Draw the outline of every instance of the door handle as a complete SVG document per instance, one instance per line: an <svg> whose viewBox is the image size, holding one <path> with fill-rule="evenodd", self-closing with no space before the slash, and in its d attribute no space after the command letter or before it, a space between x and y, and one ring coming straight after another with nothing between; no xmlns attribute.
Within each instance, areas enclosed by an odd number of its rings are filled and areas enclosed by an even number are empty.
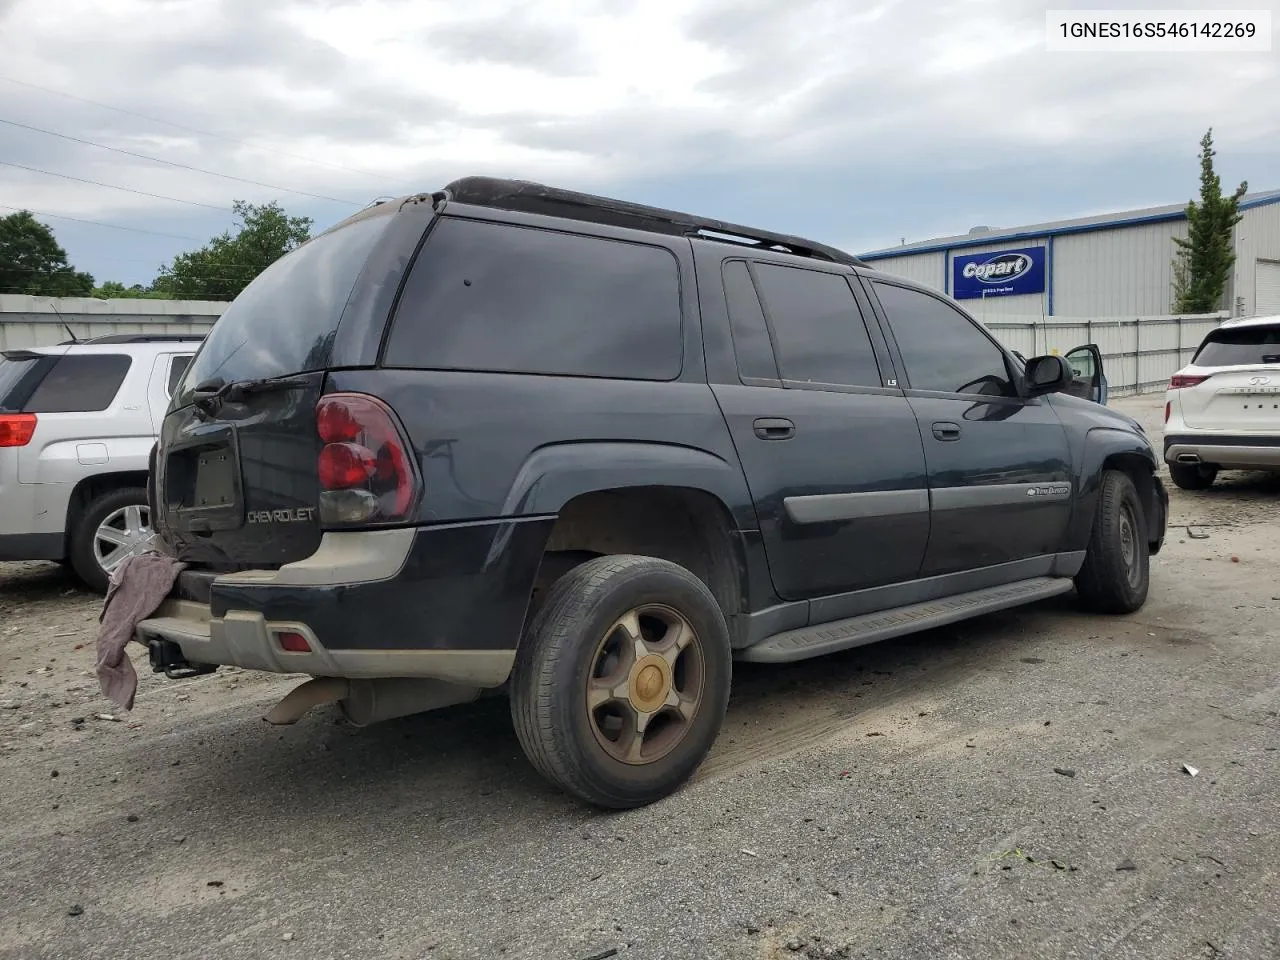
<svg viewBox="0 0 1280 960"><path fill-rule="evenodd" d="M783 440L792 438L795 434L795 425L791 420L783 418L757 418L753 424L755 435L759 438L765 440Z"/></svg>
<svg viewBox="0 0 1280 960"><path fill-rule="evenodd" d="M960 439L961 433L960 425L950 422L935 422L932 426L932 432L934 437L940 441L954 441Z"/></svg>

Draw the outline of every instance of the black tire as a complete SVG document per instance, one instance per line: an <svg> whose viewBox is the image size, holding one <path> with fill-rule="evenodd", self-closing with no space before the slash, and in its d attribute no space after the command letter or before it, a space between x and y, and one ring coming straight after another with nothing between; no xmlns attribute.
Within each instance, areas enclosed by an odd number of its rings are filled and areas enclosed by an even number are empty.
<svg viewBox="0 0 1280 960"><path fill-rule="evenodd" d="M663 560L641 556L621 555L595 558L568 572L555 584L522 640L511 680L511 710L517 736L532 765L546 778L587 803L614 810L646 805L674 792L692 775L707 754L722 725L730 690L732 658L724 614L705 584L684 568ZM675 665L665 679L671 693L679 695L677 673L687 652L695 649L699 696L689 719L655 710L649 729L663 716L674 744L652 759L619 760L604 743L602 712L631 703L620 699L590 710L588 688L615 637L627 635L619 626L628 612L660 609L684 621L694 636L686 653L676 654ZM643 671L633 667L629 674L618 660L628 691L637 691Z"/></svg>
<svg viewBox="0 0 1280 960"><path fill-rule="evenodd" d="M1192 491L1201 491L1209 489L1217 479L1218 471L1217 466L1202 464L1186 464L1168 463L1171 478L1175 486L1183 490Z"/></svg>
<svg viewBox="0 0 1280 960"><path fill-rule="evenodd" d="M1145 603L1149 588L1149 546L1145 513L1132 479L1122 471L1108 470L1102 474L1100 494L1084 563L1074 581L1083 607L1096 612L1114 614L1128 614L1140 609Z"/></svg>
<svg viewBox="0 0 1280 960"><path fill-rule="evenodd" d="M92 501L79 516L70 535L69 557L72 568L80 580L89 588L100 593L106 593L110 576L97 561L94 549L95 538L100 525L115 512L131 506L139 506L146 510L148 502L146 488L121 488L104 494Z"/></svg>

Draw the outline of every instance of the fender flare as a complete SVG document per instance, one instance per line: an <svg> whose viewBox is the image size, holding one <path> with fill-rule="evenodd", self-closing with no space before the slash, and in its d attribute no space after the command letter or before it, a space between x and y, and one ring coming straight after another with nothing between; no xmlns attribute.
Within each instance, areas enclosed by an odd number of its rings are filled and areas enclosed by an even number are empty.
<svg viewBox="0 0 1280 960"><path fill-rule="evenodd" d="M555 515L573 498L588 493L632 487L680 487L699 490L717 498L728 511L738 531L755 529L754 507L740 467L703 450L671 444L609 441L554 444L536 449L520 467L503 505L501 515L514 517Z"/></svg>
<svg viewBox="0 0 1280 960"><path fill-rule="evenodd" d="M1068 535L1067 550L1084 550L1087 546L1100 494L1101 478L1108 460L1117 457L1124 457L1130 461L1141 460L1149 470L1149 476L1154 478L1158 469L1159 460L1146 437L1127 430L1109 426L1091 428L1085 436L1078 468L1078 493ZM1158 517L1158 526L1149 524L1149 540L1154 544L1160 544L1165 520L1163 503L1158 495L1155 483L1139 484L1139 492L1148 521Z"/></svg>

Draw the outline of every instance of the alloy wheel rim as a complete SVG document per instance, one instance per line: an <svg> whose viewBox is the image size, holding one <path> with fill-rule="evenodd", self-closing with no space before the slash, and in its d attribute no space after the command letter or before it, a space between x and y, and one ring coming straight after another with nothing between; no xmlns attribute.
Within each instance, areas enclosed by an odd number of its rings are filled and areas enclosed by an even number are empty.
<svg viewBox="0 0 1280 960"><path fill-rule="evenodd" d="M93 550L95 561L105 573L110 574L126 559L138 556L152 548L155 534L150 524L149 510L148 506L135 504L120 508L107 515L94 533Z"/></svg>
<svg viewBox="0 0 1280 960"><path fill-rule="evenodd" d="M702 701L706 677L706 661L699 636L682 614L662 604L647 604L628 611L607 630L593 652L584 693L587 718L596 741L611 758L628 765L641 765L655 762L670 753L688 734Z"/></svg>

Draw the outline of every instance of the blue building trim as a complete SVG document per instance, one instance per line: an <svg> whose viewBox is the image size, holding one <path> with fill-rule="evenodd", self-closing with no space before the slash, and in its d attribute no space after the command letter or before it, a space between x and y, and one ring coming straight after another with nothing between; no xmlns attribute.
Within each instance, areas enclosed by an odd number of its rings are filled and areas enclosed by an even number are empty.
<svg viewBox="0 0 1280 960"><path fill-rule="evenodd" d="M893 248L858 255L860 259L866 262L942 252L949 257L951 251L970 247L1103 231L1137 225L1184 220L1187 216L1184 210L1111 220L1096 223L1056 227L1042 230L1026 230L1005 234L995 233L905 249ZM1280 193L1239 203L1239 211L1280 203Z"/></svg>
<svg viewBox="0 0 1280 960"><path fill-rule="evenodd" d="M1045 250L1046 248L1045 261L1047 312L1048 316L1054 316L1054 235L1050 234L1046 239Z"/></svg>

